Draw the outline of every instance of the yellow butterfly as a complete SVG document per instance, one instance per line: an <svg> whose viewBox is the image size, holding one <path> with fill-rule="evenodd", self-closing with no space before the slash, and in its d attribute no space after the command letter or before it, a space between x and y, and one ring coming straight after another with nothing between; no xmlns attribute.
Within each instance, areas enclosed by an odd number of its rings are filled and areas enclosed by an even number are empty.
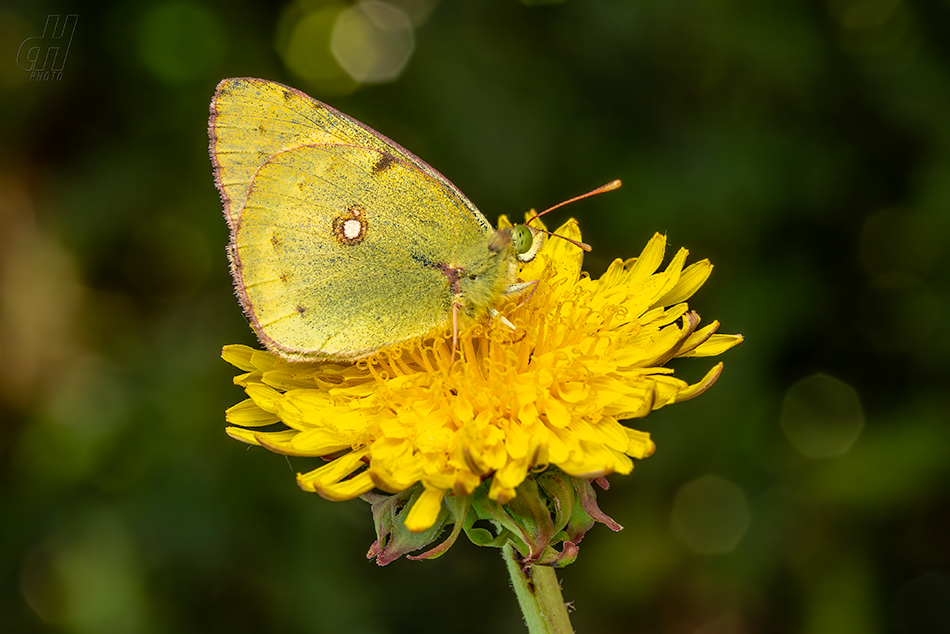
<svg viewBox="0 0 950 634"><path fill-rule="evenodd" d="M493 305L504 295L520 292L532 284L517 280L518 263L532 259L543 242L540 230L522 225L496 230L456 187L430 166L394 142L357 121L293 88L259 78L233 78L220 81L211 104L209 127L211 160L230 230L229 256L236 292L259 339L268 349L290 360L364 357L392 343L419 337L452 323L457 334L459 316L473 321L495 312Z"/></svg>

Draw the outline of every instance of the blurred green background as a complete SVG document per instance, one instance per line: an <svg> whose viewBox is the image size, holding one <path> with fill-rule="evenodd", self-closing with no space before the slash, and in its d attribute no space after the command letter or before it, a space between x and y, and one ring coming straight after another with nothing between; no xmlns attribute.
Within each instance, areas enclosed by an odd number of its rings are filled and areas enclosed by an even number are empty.
<svg viewBox="0 0 950 634"><path fill-rule="evenodd" d="M216 82L227 76L259 76L293 85L382 131L442 171L490 217L540 209L619 177L625 187L557 213L550 224L575 215L594 250L585 266L596 277L614 257L634 257L656 230L717 268L690 304L747 342L726 354L723 378L707 395L635 422L654 436L658 452L599 496L603 509L627 528L616 535L599 525L582 542L578 562L559 573L577 632L686 634L950 632L950 431L948 409L947 265L950 230L950 4L945 0L625 0L552 3L396 1L377 3L124 2L70 3L7 0L0 13L0 631L84 633L230 632L525 632L499 553L460 542L442 559L377 566L363 558L375 534L364 502L331 503L296 489L293 461L226 438L223 410L243 398L219 352L223 343L255 343L232 294L225 253L227 234L207 155L207 109ZM31 79L29 49L48 50L65 24L73 36L59 74ZM712 362L697 359L675 365L678 376L697 381ZM62 16L58 31L40 39L49 14Z"/></svg>

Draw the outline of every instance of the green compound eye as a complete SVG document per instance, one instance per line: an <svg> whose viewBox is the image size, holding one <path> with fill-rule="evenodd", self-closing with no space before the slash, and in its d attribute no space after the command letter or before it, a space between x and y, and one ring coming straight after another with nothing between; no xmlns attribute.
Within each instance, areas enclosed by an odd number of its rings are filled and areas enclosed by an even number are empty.
<svg viewBox="0 0 950 634"><path fill-rule="evenodd" d="M511 237L513 246L517 254L523 254L527 252L531 249L533 242L533 235L530 229L523 225L518 225L511 228Z"/></svg>

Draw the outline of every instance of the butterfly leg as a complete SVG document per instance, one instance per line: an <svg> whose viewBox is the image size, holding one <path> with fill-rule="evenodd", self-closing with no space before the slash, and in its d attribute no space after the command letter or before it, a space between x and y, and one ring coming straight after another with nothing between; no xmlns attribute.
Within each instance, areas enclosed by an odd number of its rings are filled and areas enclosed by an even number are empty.
<svg viewBox="0 0 950 634"><path fill-rule="evenodd" d="M529 301L538 285L539 281L530 281L513 284L507 287L504 292L505 295L512 295L520 292L530 287L530 293L515 308L519 308ZM490 307L489 311L492 318L497 318L500 322L513 331L517 328L503 315L494 307Z"/></svg>
<svg viewBox="0 0 950 634"><path fill-rule="evenodd" d="M539 280L532 280L534 281L521 282L508 286L503 293L506 295L511 295L522 292L530 287L530 291L527 295L515 308L519 308L527 303L533 295L539 284Z"/></svg>
<svg viewBox="0 0 950 634"><path fill-rule="evenodd" d="M496 318L503 324L508 327L513 331L517 328L503 315L499 311L493 307L490 307L489 311L492 318Z"/></svg>
<svg viewBox="0 0 950 634"><path fill-rule="evenodd" d="M461 305L456 301L453 305L452 332L452 352L450 360L449 369L451 372L451 367L454 362L457 350L458 338L458 315Z"/></svg>

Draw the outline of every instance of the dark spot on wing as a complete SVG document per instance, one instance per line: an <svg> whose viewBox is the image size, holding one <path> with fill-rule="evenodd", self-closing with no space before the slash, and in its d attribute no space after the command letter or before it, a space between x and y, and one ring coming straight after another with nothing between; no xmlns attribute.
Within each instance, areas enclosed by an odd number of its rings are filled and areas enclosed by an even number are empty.
<svg viewBox="0 0 950 634"><path fill-rule="evenodd" d="M387 152L383 152L372 169L374 175L384 172L395 164L396 160L394 156Z"/></svg>
<svg viewBox="0 0 950 634"><path fill-rule="evenodd" d="M436 268L436 264L430 260L421 255L417 254L411 254L410 257L424 267L429 268Z"/></svg>

